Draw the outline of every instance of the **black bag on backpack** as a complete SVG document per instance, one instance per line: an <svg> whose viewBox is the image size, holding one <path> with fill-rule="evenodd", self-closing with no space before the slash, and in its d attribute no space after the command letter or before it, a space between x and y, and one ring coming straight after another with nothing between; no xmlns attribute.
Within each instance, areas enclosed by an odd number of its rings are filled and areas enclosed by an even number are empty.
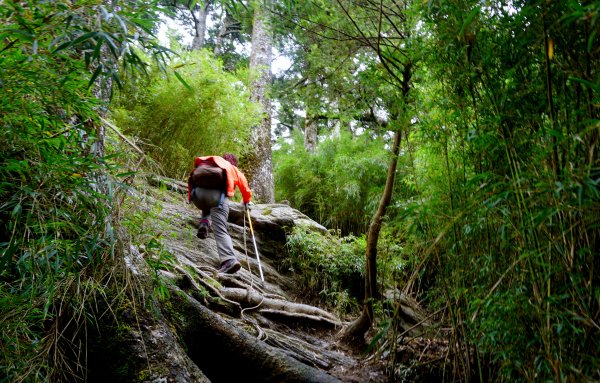
<svg viewBox="0 0 600 383"><path fill-rule="evenodd" d="M192 183L194 187L199 187L209 189L225 190L226 178L225 170L218 167L214 161L210 160L204 160L193 170L191 177Z"/></svg>

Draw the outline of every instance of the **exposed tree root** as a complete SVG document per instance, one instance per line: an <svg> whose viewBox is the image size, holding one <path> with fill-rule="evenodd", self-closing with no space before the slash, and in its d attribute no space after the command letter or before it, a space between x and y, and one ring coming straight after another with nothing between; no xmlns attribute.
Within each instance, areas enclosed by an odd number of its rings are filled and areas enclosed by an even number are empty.
<svg viewBox="0 0 600 383"><path fill-rule="evenodd" d="M363 309L360 316L345 327L338 333L338 339L343 342L350 345L354 346L363 347L365 343L365 334L370 327L372 322L372 320L367 312Z"/></svg>
<svg viewBox="0 0 600 383"><path fill-rule="evenodd" d="M255 276L251 276L241 273L233 275L224 274L220 274L216 277L222 285L226 287L233 288L238 288L245 289L250 286L261 294L265 294L267 290L264 287L260 279Z"/></svg>
<svg viewBox="0 0 600 383"><path fill-rule="evenodd" d="M242 318L244 322L256 330L256 341L263 341L267 344L277 348L283 353L306 365L322 369L330 369L334 363L339 362L340 357L331 352L324 351L321 347L313 345L296 337L289 336L272 329L262 329L255 318L243 314L248 311L254 311L265 317L276 318L280 321L290 319L307 323L322 324L329 326L339 326L340 322L331 314L316 307L287 301L282 297L272 294L265 294L253 288L229 288L223 287L219 289L215 286L215 281L205 273L200 270L196 270L200 275L198 284L190 273L181 267L175 266L175 269L183 275L194 297L204 288L219 301L236 304L234 316ZM226 280L230 284L243 286L243 282L234 276L218 275L219 281ZM222 309L218 311L230 313L230 309ZM206 295L201 297L206 301ZM208 304L212 306L212 300ZM264 318L263 322L268 323Z"/></svg>
<svg viewBox="0 0 600 383"><path fill-rule="evenodd" d="M202 301L221 312L238 317L240 316L256 328L260 339L262 330L256 322L245 317L244 313L250 310L256 310L263 316L280 320L293 320L336 327L341 325L340 321L328 312L313 306L288 301L275 295L266 294L254 288L231 288L223 287L219 289L217 281L200 269L194 268L201 278L195 278L186 270L174 264L173 268L183 275L185 283L192 288L191 294L198 300ZM220 281L224 280L233 285L243 286L243 282L239 281L236 277L224 275L218 275ZM203 290L209 292L210 296L206 296Z"/></svg>
<svg viewBox="0 0 600 383"><path fill-rule="evenodd" d="M315 315L306 314L295 312L290 312L285 310L265 309L260 309L259 312L263 315L271 317L282 318L286 318L290 319L301 320L305 322L310 322L318 324L326 324L332 326L339 326L340 322L330 320L321 316Z"/></svg>
<svg viewBox="0 0 600 383"><path fill-rule="evenodd" d="M428 316L414 299L413 299L402 294L394 298L395 305L394 310L394 325L396 329L404 335L415 337L423 335L424 329L431 326L430 320L431 315ZM364 335L372 323L367 311L363 310L360 316L341 330L338 334L339 340L352 345L360 345L364 343Z"/></svg>
<svg viewBox="0 0 600 383"><path fill-rule="evenodd" d="M338 383L338 379L316 368L306 365L283 352L252 337L224 320L220 316L203 306L185 292L175 286L171 286L171 302L174 308L174 312L171 318L187 347L189 356L212 381L248 381L250 376L253 382L305 382Z"/></svg>
<svg viewBox="0 0 600 383"><path fill-rule="evenodd" d="M206 275L201 275L205 278L199 278L198 280L201 285L206 289L211 292L217 297L221 299L226 302L238 307L241 311L241 307L239 303L228 299L222 295L219 289L215 287L216 281ZM196 282L196 281L187 271L180 267L176 265L172 266L178 271L182 273L186 279L196 291L201 293L203 291ZM214 283L208 283L211 279Z"/></svg>
<svg viewBox="0 0 600 383"><path fill-rule="evenodd" d="M267 329L266 332L268 336L266 339L266 343L286 351L289 355L306 364L323 369L328 370L331 368L334 363L340 363L341 361L339 357L332 353L324 351L321 347L313 345L300 339Z"/></svg>
<svg viewBox="0 0 600 383"><path fill-rule="evenodd" d="M234 288L222 288L222 295L229 299L240 303L243 307L254 306L260 307L258 311L262 314L267 314L295 318L318 323L326 323L335 326L341 325L340 321L328 312L313 306L297 303L289 302L285 300L267 297L253 290Z"/></svg>

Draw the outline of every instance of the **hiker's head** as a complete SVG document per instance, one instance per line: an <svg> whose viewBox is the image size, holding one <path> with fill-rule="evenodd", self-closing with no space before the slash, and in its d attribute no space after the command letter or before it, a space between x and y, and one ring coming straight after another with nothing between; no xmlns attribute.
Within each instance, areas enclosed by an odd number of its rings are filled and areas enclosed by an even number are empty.
<svg viewBox="0 0 600 383"><path fill-rule="evenodd" d="M222 157L233 165L237 167L238 165L238 161L237 157L233 154L229 153L225 153Z"/></svg>

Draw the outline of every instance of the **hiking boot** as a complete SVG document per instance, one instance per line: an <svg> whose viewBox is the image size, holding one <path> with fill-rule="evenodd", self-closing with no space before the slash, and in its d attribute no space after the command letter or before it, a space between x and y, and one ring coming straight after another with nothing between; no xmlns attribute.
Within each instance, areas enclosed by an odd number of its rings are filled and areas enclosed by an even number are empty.
<svg viewBox="0 0 600 383"><path fill-rule="evenodd" d="M220 273L232 274L236 272L241 268L241 264L235 259L229 259L221 264L221 266L219 270L219 274Z"/></svg>
<svg viewBox="0 0 600 383"><path fill-rule="evenodd" d="M210 224L208 220L206 219L201 219L200 221L199 228L197 233L197 237L201 239L203 239L207 238L209 230Z"/></svg>

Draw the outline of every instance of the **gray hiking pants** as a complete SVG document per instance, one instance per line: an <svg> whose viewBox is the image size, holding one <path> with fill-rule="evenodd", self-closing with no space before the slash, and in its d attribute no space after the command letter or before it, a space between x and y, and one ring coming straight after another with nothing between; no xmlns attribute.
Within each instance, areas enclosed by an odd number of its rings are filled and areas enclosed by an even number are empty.
<svg viewBox="0 0 600 383"><path fill-rule="evenodd" d="M235 259L231 237L228 232L228 228L227 224L229 211L228 198L224 193L219 190L207 189L197 187L192 190L191 196L191 200L198 209L202 210L202 218L210 220L217 246L217 250L221 264L230 259Z"/></svg>

